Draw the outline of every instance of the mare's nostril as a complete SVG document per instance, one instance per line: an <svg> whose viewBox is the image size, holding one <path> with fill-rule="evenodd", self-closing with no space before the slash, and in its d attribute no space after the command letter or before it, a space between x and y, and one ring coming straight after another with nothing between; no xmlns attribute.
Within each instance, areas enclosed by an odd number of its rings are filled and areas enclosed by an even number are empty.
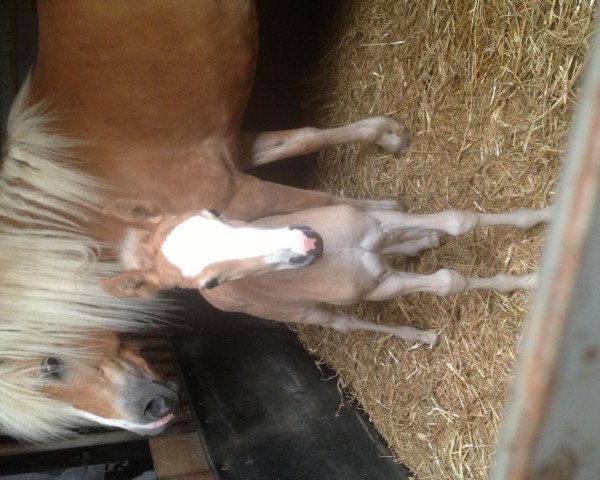
<svg viewBox="0 0 600 480"><path fill-rule="evenodd" d="M179 386L175 383L170 381L165 383L165 386L170 390L176 394L179 394L180 390Z"/></svg>
<svg viewBox="0 0 600 480"><path fill-rule="evenodd" d="M180 390L180 388L178 384L171 381L151 380L153 384L165 387L177 395L179 394Z"/></svg>
<svg viewBox="0 0 600 480"><path fill-rule="evenodd" d="M146 407L144 411L144 416L155 419L160 419L173 412L173 403L164 397L158 396L150 400Z"/></svg>

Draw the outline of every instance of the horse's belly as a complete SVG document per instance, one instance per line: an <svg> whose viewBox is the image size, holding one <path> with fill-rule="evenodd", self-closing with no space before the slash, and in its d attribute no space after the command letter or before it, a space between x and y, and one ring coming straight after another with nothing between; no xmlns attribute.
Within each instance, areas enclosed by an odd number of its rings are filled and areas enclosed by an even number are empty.
<svg viewBox="0 0 600 480"><path fill-rule="evenodd" d="M61 112L61 129L84 139L123 142L142 142L146 145L178 145L193 143L209 136L227 136L239 129L253 78L257 39L254 7L252 2L245 0L133 1L80 0L65 2L39 1L39 51L33 85L34 100L51 99L52 105Z"/></svg>

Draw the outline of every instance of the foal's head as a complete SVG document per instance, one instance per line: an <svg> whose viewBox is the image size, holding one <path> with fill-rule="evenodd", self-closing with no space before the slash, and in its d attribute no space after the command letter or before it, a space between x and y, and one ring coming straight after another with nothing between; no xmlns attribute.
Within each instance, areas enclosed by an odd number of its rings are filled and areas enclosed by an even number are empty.
<svg viewBox="0 0 600 480"><path fill-rule="evenodd" d="M153 295L157 290L179 286L189 288L213 288L227 281L276 270L304 267L312 263L323 254L322 238L309 227L304 225L293 225L276 228L260 228L244 222L228 220L215 211L207 209L176 215L163 214L154 203L120 200L110 203L104 210L106 214L117 218L131 225L121 251L121 256L126 272L109 279L99 281L100 285L111 295L122 297L147 297Z"/></svg>
<svg viewBox="0 0 600 480"><path fill-rule="evenodd" d="M122 428L146 435L153 435L161 432L174 417L179 403L176 384L161 382L136 349L120 341L115 333L99 332L82 343L66 351L35 359L0 360L0 393L2 397L0 408L0 422L5 432L19 438L35 441L44 441L69 434L67 429L96 424Z"/></svg>

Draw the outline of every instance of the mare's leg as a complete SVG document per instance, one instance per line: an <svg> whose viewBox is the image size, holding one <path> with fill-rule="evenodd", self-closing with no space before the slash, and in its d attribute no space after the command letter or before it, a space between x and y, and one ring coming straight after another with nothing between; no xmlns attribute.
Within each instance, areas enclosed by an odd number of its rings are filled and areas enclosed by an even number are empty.
<svg viewBox="0 0 600 480"><path fill-rule="evenodd" d="M276 214L291 213L312 208L332 205L347 204L361 210L376 210L399 209L400 205L395 200L364 200L339 197L323 192L300 189L264 181L243 173L237 180L236 194L229 204L225 212L227 216L233 219L241 219L248 221Z"/></svg>
<svg viewBox="0 0 600 480"><path fill-rule="evenodd" d="M547 222L551 219L551 208L537 210L533 209L523 209L508 213L496 213L490 214L456 210L452 210L431 214L415 214L392 211L367 211L366 214L374 218L380 222L380 229L384 235L384 253L394 252L395 245L425 237L437 233L446 233L454 236L466 233L478 227L491 226L509 226L524 229L530 228L537 224Z"/></svg>
<svg viewBox="0 0 600 480"><path fill-rule="evenodd" d="M409 143L409 138L401 123L391 118L383 116L378 116L359 121L348 125L329 129L319 129L309 127L291 130L256 133L245 133L243 140L245 163L240 168L247 169L289 157L316 152L337 144L353 142L365 142L374 143L380 146L389 153L399 156L404 152Z"/></svg>
<svg viewBox="0 0 600 480"><path fill-rule="evenodd" d="M288 320L293 322L320 325L334 329L343 332L358 330L378 332L386 334L390 334L407 341L416 341L435 346L437 342L437 334L431 330L424 330L409 326L394 326L380 325L365 321L340 311L331 311L316 307L312 307L305 310L302 315L297 315Z"/></svg>
<svg viewBox="0 0 600 480"><path fill-rule="evenodd" d="M390 270L375 289L365 296L365 300L386 300L410 293L421 292L429 292L443 296L455 294L472 289L488 289L503 292L507 292L518 289L532 290L537 284L537 274L533 273L522 275L499 274L488 278L476 278L466 277L454 271L445 268L431 274L426 275Z"/></svg>

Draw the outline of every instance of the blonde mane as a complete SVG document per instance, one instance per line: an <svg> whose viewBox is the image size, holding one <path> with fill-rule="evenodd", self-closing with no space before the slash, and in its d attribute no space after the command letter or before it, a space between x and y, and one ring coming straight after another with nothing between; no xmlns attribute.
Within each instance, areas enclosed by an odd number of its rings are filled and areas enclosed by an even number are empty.
<svg viewBox="0 0 600 480"><path fill-rule="evenodd" d="M67 138L52 131L51 120L43 104L28 107L29 85L27 81L15 100L8 118L6 143L0 173L0 431L21 439L40 441L67 435L70 428L82 424L70 411L70 406L43 396L40 392L42 383L27 365L39 365L39 359L47 356L86 355L77 345L99 330L124 331L139 330L151 326L167 306L164 301L156 300L133 302L110 297L99 288L96 280L119 273L117 262L99 260L98 253L105 247L86 233L85 225L97 218L109 189L99 181L77 170L76 163L70 152L81 143Z"/></svg>

